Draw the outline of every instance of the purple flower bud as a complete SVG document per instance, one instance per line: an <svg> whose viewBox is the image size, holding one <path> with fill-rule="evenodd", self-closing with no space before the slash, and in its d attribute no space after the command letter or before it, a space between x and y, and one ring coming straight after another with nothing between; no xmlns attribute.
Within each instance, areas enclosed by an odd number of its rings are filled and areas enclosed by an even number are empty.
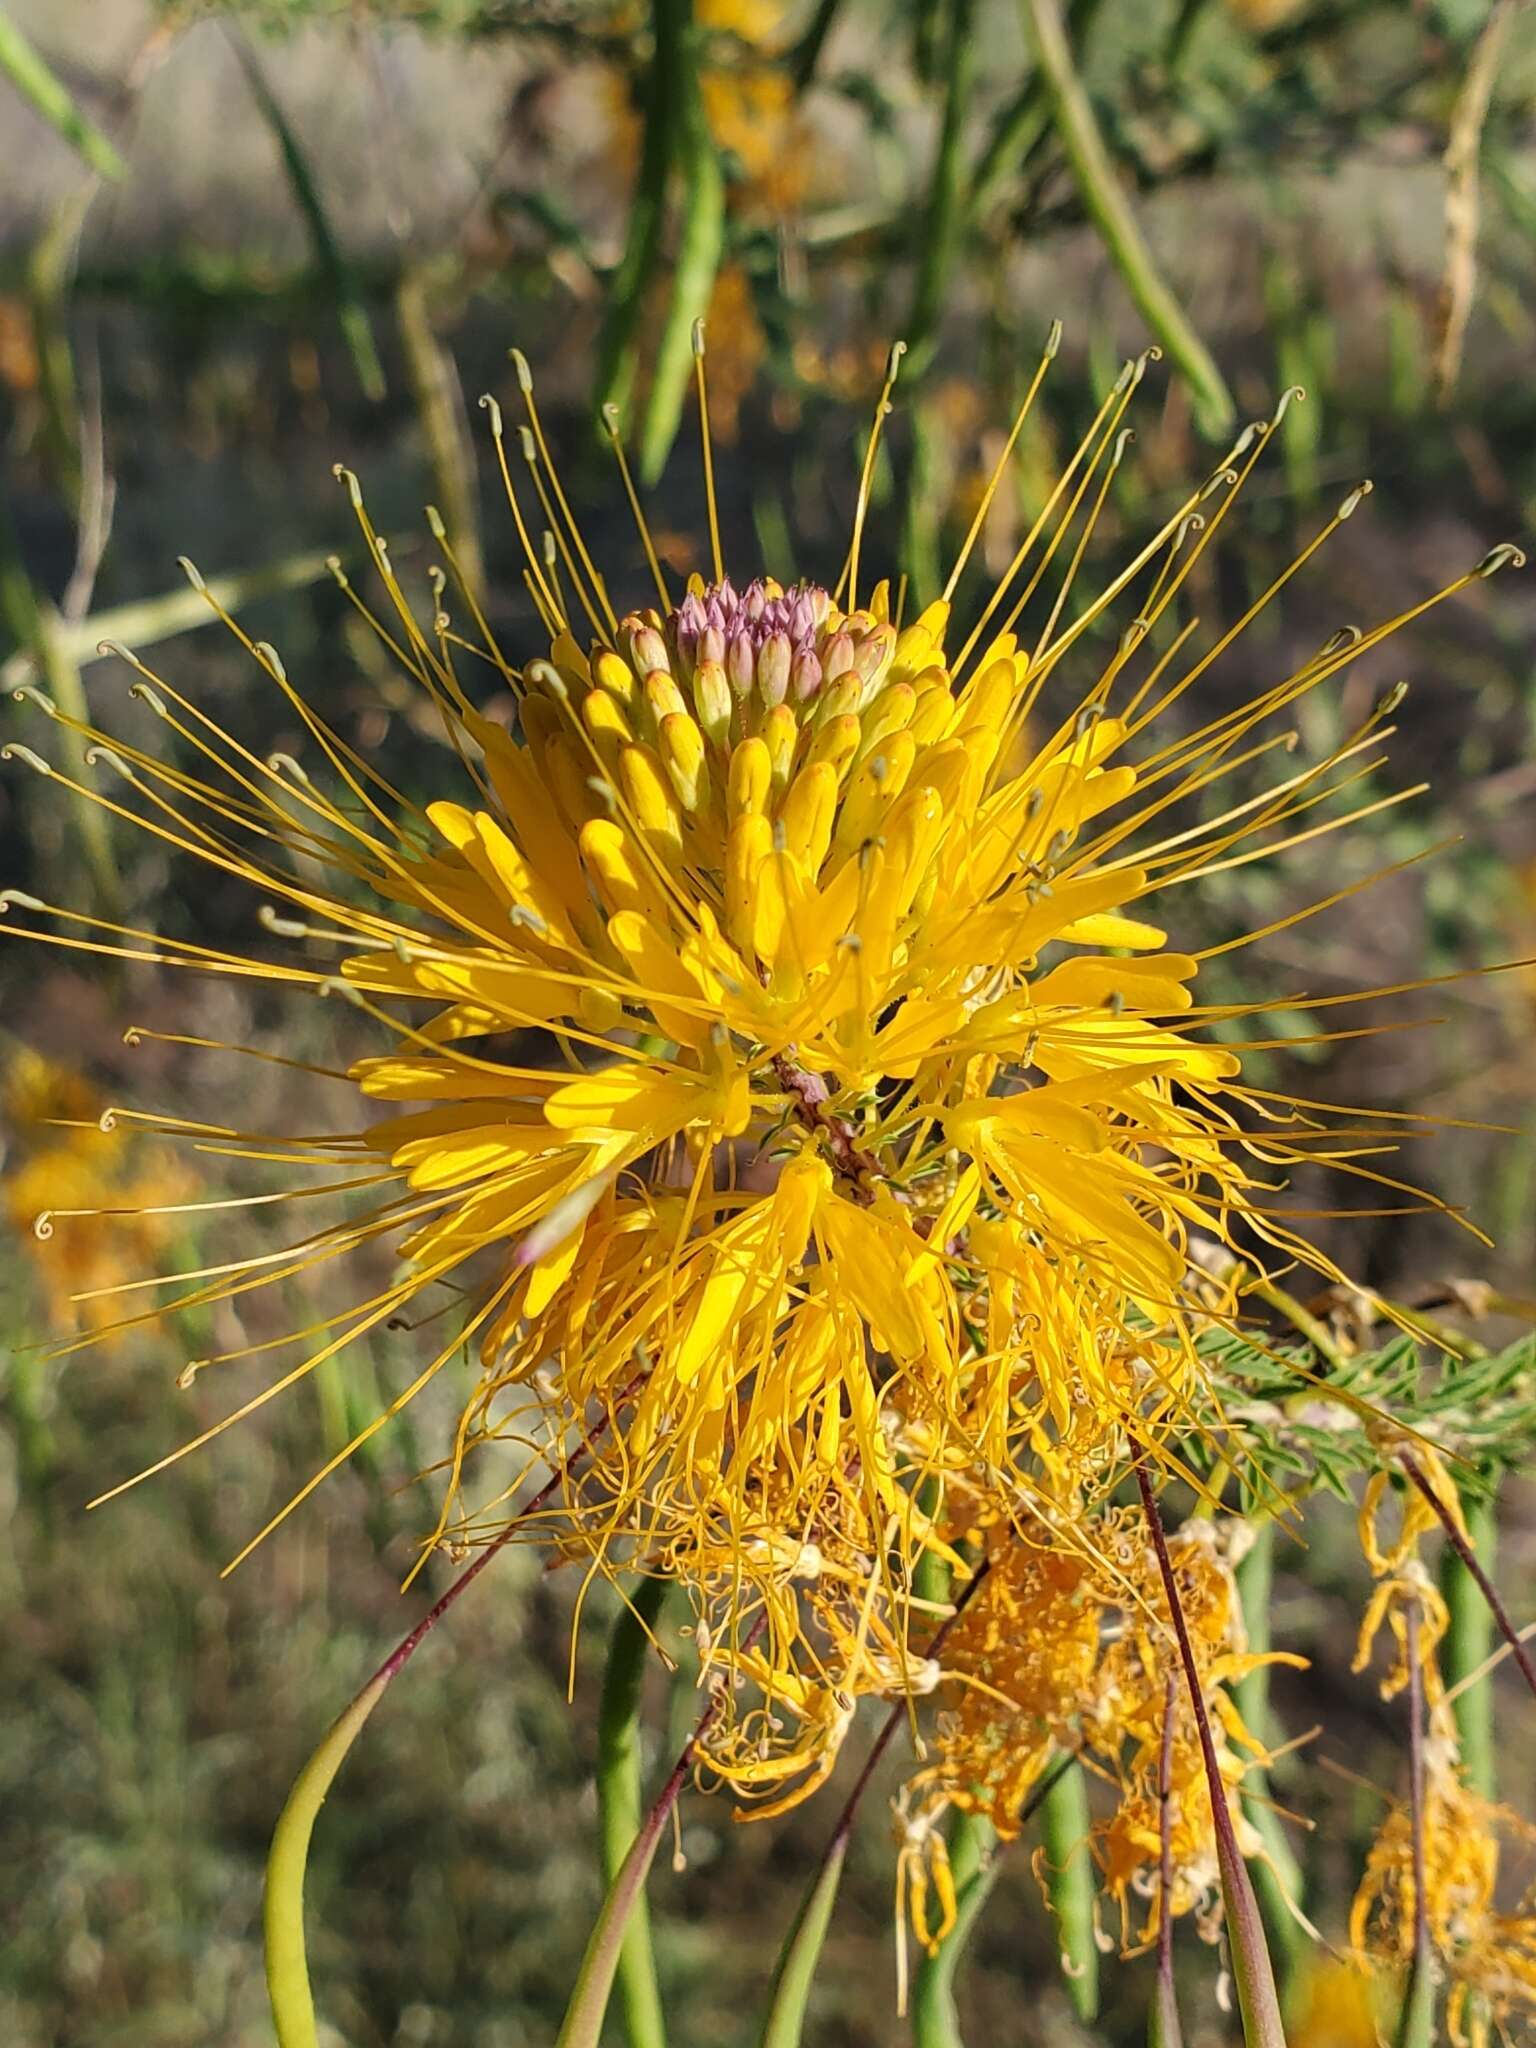
<svg viewBox="0 0 1536 2048"><path fill-rule="evenodd" d="M728 644L725 664L728 677L737 696L743 698L749 694L753 684L755 669L754 651L751 635L744 626L733 633Z"/></svg>
<svg viewBox="0 0 1536 2048"><path fill-rule="evenodd" d="M723 664L725 652L724 634L718 624L710 623L700 635L695 652L696 663L711 661Z"/></svg>

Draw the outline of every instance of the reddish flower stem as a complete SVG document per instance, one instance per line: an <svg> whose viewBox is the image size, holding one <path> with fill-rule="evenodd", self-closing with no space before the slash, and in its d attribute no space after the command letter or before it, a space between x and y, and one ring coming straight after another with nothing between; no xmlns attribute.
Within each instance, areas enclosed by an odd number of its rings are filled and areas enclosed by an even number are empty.
<svg viewBox="0 0 1536 2048"><path fill-rule="evenodd" d="M1175 1633L1204 1762L1225 1905L1233 1967L1247 2048L1286 2048L1279 1999L1254 1891L1236 1837L1187 1622L1180 1599L1166 1536L1143 1453L1137 1457L1134 1470Z"/></svg>

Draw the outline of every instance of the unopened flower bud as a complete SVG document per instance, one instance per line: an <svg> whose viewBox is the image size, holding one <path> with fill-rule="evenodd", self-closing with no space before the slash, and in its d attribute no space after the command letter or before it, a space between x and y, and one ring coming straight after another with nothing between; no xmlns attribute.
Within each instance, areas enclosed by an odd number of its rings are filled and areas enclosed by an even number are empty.
<svg viewBox="0 0 1536 2048"><path fill-rule="evenodd" d="M631 635L630 644L632 664L638 674L643 675L657 670L670 674L671 664L669 652L660 633L650 626L642 626Z"/></svg>
<svg viewBox="0 0 1536 2048"><path fill-rule="evenodd" d="M854 649L851 637L845 632L840 631L832 637L823 650L821 660L823 679L829 683L854 667Z"/></svg>
<svg viewBox="0 0 1536 2048"><path fill-rule="evenodd" d="M733 707L733 698L724 668L717 662L700 662L693 676L693 693L700 726L711 742L720 743L728 730Z"/></svg>
<svg viewBox="0 0 1536 2048"><path fill-rule="evenodd" d="M821 662L814 653L806 651L794 656L790 676L790 689L796 701L804 701L814 696L820 688L823 678Z"/></svg>
<svg viewBox="0 0 1536 2048"><path fill-rule="evenodd" d="M725 655L725 643L723 634L718 626L708 625L700 635L695 653L696 664L708 661L723 663Z"/></svg>
<svg viewBox="0 0 1536 2048"><path fill-rule="evenodd" d="M754 681L755 663L751 635L743 628L733 634L726 651L725 667L730 683L738 697L746 697L750 692Z"/></svg>
<svg viewBox="0 0 1536 2048"><path fill-rule="evenodd" d="M757 683L764 702L770 709L784 700L789 686L792 656L788 636L781 631L769 635L757 654Z"/></svg>

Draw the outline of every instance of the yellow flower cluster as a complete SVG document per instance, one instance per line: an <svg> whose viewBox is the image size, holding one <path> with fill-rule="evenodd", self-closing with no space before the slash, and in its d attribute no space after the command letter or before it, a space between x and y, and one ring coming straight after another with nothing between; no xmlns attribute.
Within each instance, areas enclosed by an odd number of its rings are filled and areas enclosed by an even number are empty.
<svg viewBox="0 0 1536 2048"><path fill-rule="evenodd" d="M136 693L167 729L168 756L81 728L117 793L83 791L165 843L262 892L266 931L293 951L261 958L93 921L13 894L5 907L54 916L53 943L351 999L378 1029L334 1136L296 1140L154 1119L290 1173L297 1158L324 1169L345 1213L287 1247L210 1268L150 1317L273 1284L322 1260L392 1244L395 1273L218 1427L223 1429L440 1287L460 1290L465 1314L359 1443L469 1347L480 1360L446 1470L440 1540L482 1544L503 1532L522 1477L553 1463L560 1495L526 1532L603 1573L665 1568L690 1588L705 1667L735 1675L706 1751L713 1768L772 1808L825 1776L859 1698L929 1690L932 1613L912 1592L925 1550L966 1566L937 1530L948 1492L988 1504L980 1523L1022 1532L1017 1599L1083 1644L1088 1693L1070 1702L1024 1670L984 1679L1025 1714L1024 1758L981 1759L993 1802L1018 1793L1048 1727L1070 1720L1122 1787L1122 1824L1101 1846L1121 1904L1147 1863L1146 1782L1169 1656L1140 1538L1125 1534L1077 1580L1088 1539L1045 1510L1123 1461L1130 1427L1153 1450L1187 1420L1207 1299L1190 1241L1318 1259L1266 1205L1278 1169L1319 1158L1378 1181L1347 1128L1243 1081L1235 1008L1196 999L1200 963L1145 915L1149 900L1348 823L1338 806L1393 707L1379 704L1334 753L1297 764L1284 714L1403 623L1350 631L1235 703L1196 691L1259 607L1197 655L1178 598L1280 420L1253 426L1144 542L1085 595L1081 574L1128 437L1122 424L1147 363L1127 365L992 593L955 629L959 588L1051 355L1052 339L940 597L909 619L887 581L861 588L863 530L889 382L867 450L849 553L827 582L730 581L712 525L712 572L673 592L640 519L656 601L620 611L564 497L522 359L527 478L518 490L495 408L495 441L544 635L531 658L503 650L440 527L431 616L419 617L348 478L388 622L343 585L438 713L461 763L456 795L421 804L322 718L267 645L244 644L307 734L307 760L254 754L137 661ZM1225 1565L1193 1534L1181 1546L1214 1705L1242 1658ZM1208 1894L1204 1822L1181 1745L1180 1901ZM485 713L465 678L488 671L515 699L516 733ZM1108 1608L1124 1615L1119 1643L1095 1647ZM1277 760L1269 787L1226 786Z"/></svg>

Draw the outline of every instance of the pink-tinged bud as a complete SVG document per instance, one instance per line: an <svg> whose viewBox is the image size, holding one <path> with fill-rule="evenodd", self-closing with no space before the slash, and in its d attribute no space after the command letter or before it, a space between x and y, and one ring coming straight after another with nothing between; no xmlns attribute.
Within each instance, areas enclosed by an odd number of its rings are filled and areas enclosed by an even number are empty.
<svg viewBox="0 0 1536 2048"><path fill-rule="evenodd" d="M764 702L771 709L784 700L789 686L792 656L788 636L781 631L770 634L759 651L757 659L757 683Z"/></svg>
<svg viewBox="0 0 1536 2048"><path fill-rule="evenodd" d="M746 697L751 691L754 679L755 665L752 639L746 630L738 630L731 638L726 653L725 667L731 686L738 697Z"/></svg>
<svg viewBox="0 0 1536 2048"><path fill-rule="evenodd" d="M671 659L664 640L658 631L645 625L632 635L630 645L633 666L638 674L643 675L656 670L671 674Z"/></svg>
<svg viewBox="0 0 1536 2048"><path fill-rule="evenodd" d="M790 675L790 688L795 700L803 702L811 698L819 691L823 680L822 665L815 653L803 652L794 657Z"/></svg>
<svg viewBox="0 0 1536 2048"><path fill-rule="evenodd" d="M894 629L887 624L876 627L859 641L854 650L853 668L863 682L870 684L876 681L888 665L894 652L895 640Z"/></svg>
<svg viewBox="0 0 1536 2048"><path fill-rule="evenodd" d="M852 639L847 633L840 631L832 637L823 650L821 660L824 681L830 682L854 668L854 651Z"/></svg>
<svg viewBox="0 0 1536 2048"><path fill-rule="evenodd" d="M725 655L725 643L723 633L719 627L710 625L700 634L695 654L696 664L707 660L723 664Z"/></svg>

